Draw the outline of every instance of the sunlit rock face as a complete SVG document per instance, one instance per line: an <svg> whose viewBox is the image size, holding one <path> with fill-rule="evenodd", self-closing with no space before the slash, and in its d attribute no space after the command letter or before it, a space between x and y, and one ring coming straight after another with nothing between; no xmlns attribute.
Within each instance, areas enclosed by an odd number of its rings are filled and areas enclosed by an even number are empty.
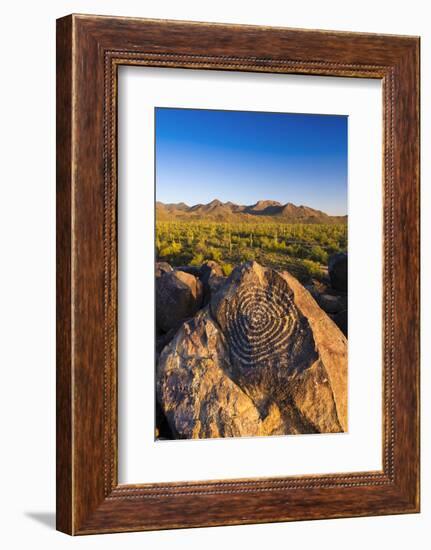
<svg viewBox="0 0 431 550"><path fill-rule="evenodd" d="M336 325L317 304L305 288L287 272L280 273L252 262L241 265L212 293L210 302L191 319L184 323L160 355L157 368L157 389L158 401L175 438L200 438L338 432L347 431L347 340Z"/></svg>

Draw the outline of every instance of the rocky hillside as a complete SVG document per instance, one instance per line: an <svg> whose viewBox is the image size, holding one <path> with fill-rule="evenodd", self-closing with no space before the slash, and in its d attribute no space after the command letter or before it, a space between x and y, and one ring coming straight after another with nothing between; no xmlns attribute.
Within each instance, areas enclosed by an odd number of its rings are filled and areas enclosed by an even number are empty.
<svg viewBox="0 0 431 550"><path fill-rule="evenodd" d="M236 222L272 222L277 221L285 223L347 223L347 216L331 216L321 211L303 205L297 206L291 203L282 204L276 201L262 200L252 205L238 205L231 202L222 202L216 199L207 204L198 204L190 207L184 203L168 204L156 202L156 221L199 221Z"/></svg>
<svg viewBox="0 0 431 550"><path fill-rule="evenodd" d="M164 262L156 265L157 357L157 436L163 438L201 438L339 432L347 431L347 341L345 336L317 301L326 299L334 310L343 306L347 313L347 289L319 292L317 288L310 289L315 297L292 276L286 272L279 273L254 262L248 262L236 268L229 277L225 277L216 262L208 262L200 268L187 266L174 270ZM343 286L347 281L347 272L342 265L345 258L334 259L338 277L336 284Z"/></svg>

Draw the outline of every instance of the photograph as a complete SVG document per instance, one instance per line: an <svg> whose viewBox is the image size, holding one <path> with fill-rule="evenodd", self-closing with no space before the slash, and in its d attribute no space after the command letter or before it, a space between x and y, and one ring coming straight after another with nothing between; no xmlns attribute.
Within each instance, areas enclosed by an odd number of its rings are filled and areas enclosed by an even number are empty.
<svg viewBox="0 0 431 550"><path fill-rule="evenodd" d="M99 0L58 0L54 2L6 2L2 5L3 81L0 91L2 146L1 347L1 539L4 550L144 550L260 550L281 545L303 550L425 549L430 546L431 504L431 398L431 214L431 166L425 153L431 149L431 29L428 2L373 1L237 2Z"/></svg>
<svg viewBox="0 0 431 550"><path fill-rule="evenodd" d="M155 440L200 439L347 432L348 242L347 188L348 184L348 116L156 107L155 112L155 236L156 383Z"/></svg>

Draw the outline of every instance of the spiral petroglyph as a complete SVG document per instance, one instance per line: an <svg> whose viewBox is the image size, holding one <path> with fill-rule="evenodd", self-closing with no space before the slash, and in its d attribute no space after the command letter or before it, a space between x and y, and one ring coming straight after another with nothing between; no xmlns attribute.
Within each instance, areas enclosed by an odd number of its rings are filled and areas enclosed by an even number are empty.
<svg viewBox="0 0 431 550"><path fill-rule="evenodd" d="M230 353L244 366L258 366L269 361L274 357L287 351L292 336L298 328L298 313L291 296L286 290L276 286L264 288L254 284L240 288L236 300L228 302L226 309L226 333L229 343Z"/></svg>

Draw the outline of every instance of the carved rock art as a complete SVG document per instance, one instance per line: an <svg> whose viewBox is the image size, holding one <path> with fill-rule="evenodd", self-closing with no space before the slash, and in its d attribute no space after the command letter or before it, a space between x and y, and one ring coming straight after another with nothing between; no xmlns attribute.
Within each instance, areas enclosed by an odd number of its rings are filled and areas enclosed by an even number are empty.
<svg viewBox="0 0 431 550"><path fill-rule="evenodd" d="M212 297L210 303L192 319L182 325L171 342L162 351L157 366L157 393L159 402L172 432L177 438L193 438L334 432L347 431L347 341L336 325L320 308L305 288L288 273L280 274L255 262L249 262L237 268Z"/></svg>

